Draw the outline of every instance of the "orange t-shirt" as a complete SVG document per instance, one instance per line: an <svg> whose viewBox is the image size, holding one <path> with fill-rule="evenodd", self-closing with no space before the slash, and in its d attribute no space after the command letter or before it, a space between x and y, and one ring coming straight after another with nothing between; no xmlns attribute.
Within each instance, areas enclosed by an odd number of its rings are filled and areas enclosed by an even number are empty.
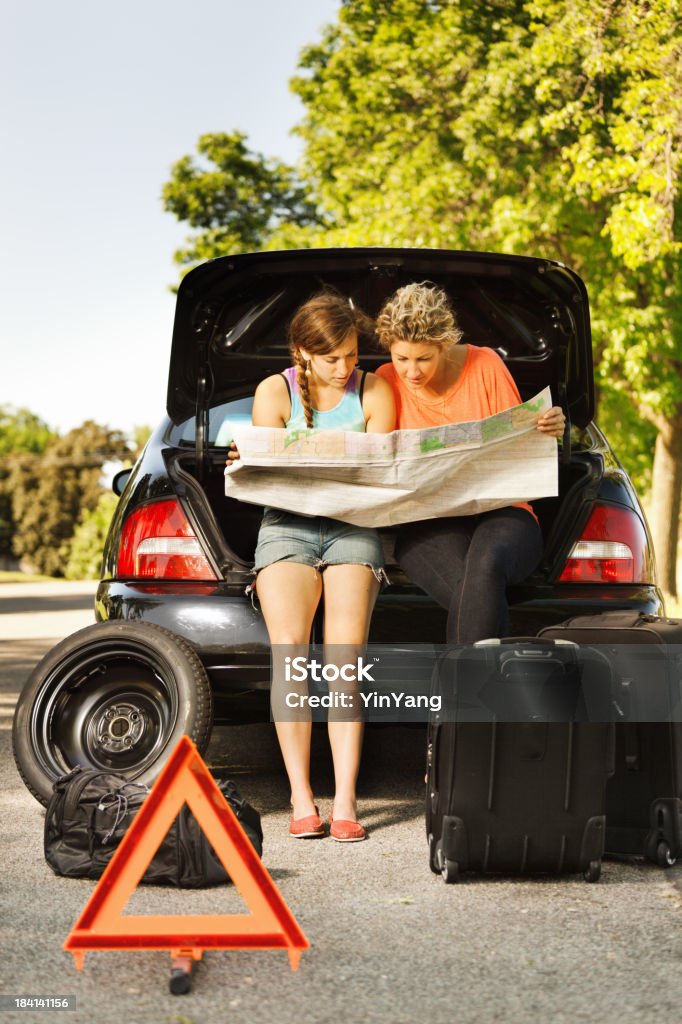
<svg viewBox="0 0 682 1024"><path fill-rule="evenodd" d="M385 364L377 368L376 373L388 381L393 391L396 407L398 429L417 429L482 419L508 409L522 401L515 383L502 359L490 348L467 345L467 355L460 375L450 390L441 398L427 400L407 388L398 376L392 363ZM513 506L526 509L534 516L532 507L526 502Z"/></svg>

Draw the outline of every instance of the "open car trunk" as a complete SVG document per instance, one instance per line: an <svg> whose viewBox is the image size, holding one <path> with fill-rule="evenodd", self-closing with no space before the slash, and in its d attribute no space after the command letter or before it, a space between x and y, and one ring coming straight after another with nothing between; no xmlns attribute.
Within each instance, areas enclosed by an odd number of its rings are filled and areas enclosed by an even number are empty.
<svg viewBox="0 0 682 1024"><path fill-rule="evenodd" d="M245 581L252 565L262 509L225 496L223 474L230 432L220 429L224 417L238 408L237 419L248 419L248 398L258 381L285 368L290 362L285 340L287 322L303 301L328 288L347 296L372 318L395 289L409 282L429 280L445 290L454 305L466 344L491 347L505 360L524 402L549 385L554 403L562 406L569 422L559 463L559 496L533 502L545 540L545 555L529 585L551 584L560 573L568 553L586 521L611 454L592 422L594 402L589 306L584 284L574 272L554 261L499 254L435 250L366 248L244 254L203 263L184 278L178 293L167 402L171 424L165 456L176 490L191 507L194 518L227 582ZM435 608L394 564L394 530L383 529L387 571L393 585L381 594L372 620L372 634L385 638L388 628L405 640L422 613L433 618L433 640L444 636ZM388 359L369 338L359 337L360 364L370 372ZM424 619L414 632L425 639ZM413 614L397 614L413 603Z"/></svg>
<svg viewBox="0 0 682 1024"><path fill-rule="evenodd" d="M210 410L237 397L253 393L256 384L269 374L281 371L289 362L285 328L296 310L313 295L328 289L346 297L371 317L376 317L384 302L400 287L410 282L427 280L442 288L453 303L465 343L492 348L503 358L513 375L524 401L548 385L572 424L585 429L594 416L594 392L589 307L585 285L575 273L556 261L500 254L436 250L363 248L254 253L216 259L194 269L182 281L177 298L166 406L173 425L195 418L194 436L199 464L210 450ZM368 336L359 337L359 349L362 368L370 371L387 359Z"/></svg>

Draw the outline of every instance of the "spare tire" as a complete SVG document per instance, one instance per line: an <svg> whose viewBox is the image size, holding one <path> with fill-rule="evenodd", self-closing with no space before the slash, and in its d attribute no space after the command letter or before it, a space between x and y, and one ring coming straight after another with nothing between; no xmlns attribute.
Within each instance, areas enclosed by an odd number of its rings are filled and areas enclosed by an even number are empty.
<svg viewBox="0 0 682 1024"><path fill-rule="evenodd" d="M54 780L77 766L109 769L148 785L155 779L183 733L189 735L201 752L208 745L213 717L211 688L205 669L189 642L154 624L125 621L109 622L87 626L55 646L34 669L19 697L13 723L13 750L17 767L29 791L44 805L49 801Z"/></svg>

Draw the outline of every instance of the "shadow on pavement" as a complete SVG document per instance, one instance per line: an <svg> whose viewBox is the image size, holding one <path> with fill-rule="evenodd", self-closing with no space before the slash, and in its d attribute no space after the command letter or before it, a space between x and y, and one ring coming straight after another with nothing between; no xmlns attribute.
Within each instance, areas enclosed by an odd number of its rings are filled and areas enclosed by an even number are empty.
<svg viewBox="0 0 682 1024"><path fill-rule="evenodd" d="M414 819L424 820L425 727L383 725L366 729L358 787L358 795L364 820L376 831ZM289 788L272 722L256 724L215 727L205 758L212 770L235 778L240 791L264 814L289 812ZM319 804L329 804L335 790L331 754L324 725L313 728L311 759L311 777Z"/></svg>
<svg viewBox="0 0 682 1024"><path fill-rule="evenodd" d="M0 686L9 687L18 690L23 686L32 670L45 654L53 648L58 641L47 637L46 639L20 639L0 641Z"/></svg>

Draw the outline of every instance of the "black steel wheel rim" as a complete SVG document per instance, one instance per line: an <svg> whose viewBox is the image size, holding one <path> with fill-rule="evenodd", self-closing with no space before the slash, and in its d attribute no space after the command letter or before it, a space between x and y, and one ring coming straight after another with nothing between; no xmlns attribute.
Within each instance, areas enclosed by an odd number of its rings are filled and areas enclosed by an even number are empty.
<svg viewBox="0 0 682 1024"><path fill-rule="evenodd" d="M51 777L58 777L77 765L119 771L134 777L143 773L159 756L174 728L178 718L178 689L176 677L166 658L141 642L122 638L100 639L80 648L58 664L46 677L32 706L29 724L32 748L43 770Z"/></svg>

